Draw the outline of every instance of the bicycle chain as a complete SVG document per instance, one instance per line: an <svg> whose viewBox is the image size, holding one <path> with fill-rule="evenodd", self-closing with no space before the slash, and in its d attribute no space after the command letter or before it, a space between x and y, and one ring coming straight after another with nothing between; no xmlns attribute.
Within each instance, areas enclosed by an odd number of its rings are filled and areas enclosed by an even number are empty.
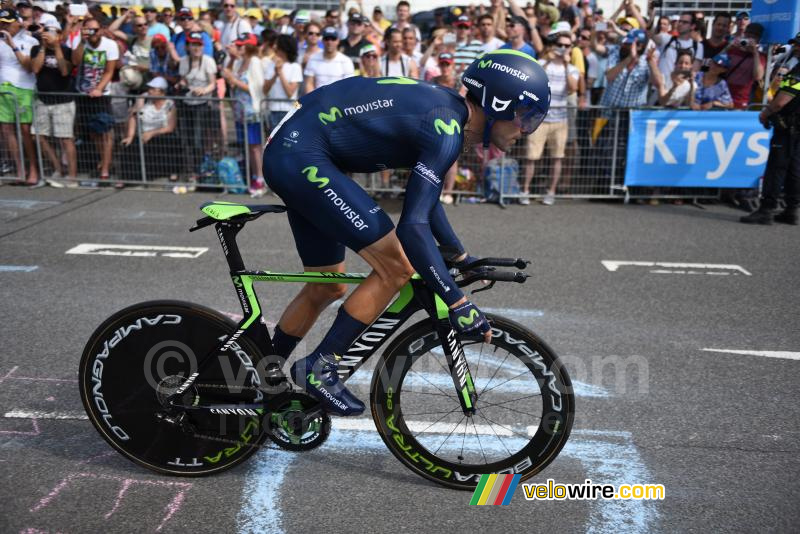
<svg viewBox="0 0 800 534"><path fill-rule="evenodd" d="M244 447L259 449L286 450L274 443L267 431L267 439L261 444L256 444L244 443L240 441L219 436L209 435L193 431L189 431L190 435L202 439L224 443ZM192 384L192 388L220 389L224 389L228 390L233 388L245 391L266 393L262 390L255 387L230 385L226 384ZM290 390L293 389L290 384Z"/></svg>

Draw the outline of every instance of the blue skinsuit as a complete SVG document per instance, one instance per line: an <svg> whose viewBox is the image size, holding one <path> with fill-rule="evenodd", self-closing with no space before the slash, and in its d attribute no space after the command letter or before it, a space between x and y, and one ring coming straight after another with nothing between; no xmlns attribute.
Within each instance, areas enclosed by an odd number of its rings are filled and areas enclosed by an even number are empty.
<svg viewBox="0 0 800 534"><path fill-rule="evenodd" d="M407 183L404 205L397 229L397 235L411 264L436 293L450 306L464 296L453 281L436 247L436 243L464 250L448 221L439 200L446 172L461 153L464 125L469 115L464 99L452 90L405 78L369 78L351 77L317 89L300 99L299 104L273 132L264 151L263 169L266 182L285 202L297 249L305 266L333 265L344 261L345 245L356 252L378 240L394 228L391 220L362 188L348 177L344 172L374 172L385 169L408 168L412 171Z"/></svg>

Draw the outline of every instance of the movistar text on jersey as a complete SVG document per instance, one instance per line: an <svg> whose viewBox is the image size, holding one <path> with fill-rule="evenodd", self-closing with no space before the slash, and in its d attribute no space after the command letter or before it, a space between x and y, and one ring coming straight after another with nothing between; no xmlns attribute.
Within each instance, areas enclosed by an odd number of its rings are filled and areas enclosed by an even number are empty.
<svg viewBox="0 0 800 534"><path fill-rule="evenodd" d="M393 99L380 99L368 103L359 105L352 107L346 107L344 110L345 115L352 115L364 113L382 108L393 107Z"/></svg>

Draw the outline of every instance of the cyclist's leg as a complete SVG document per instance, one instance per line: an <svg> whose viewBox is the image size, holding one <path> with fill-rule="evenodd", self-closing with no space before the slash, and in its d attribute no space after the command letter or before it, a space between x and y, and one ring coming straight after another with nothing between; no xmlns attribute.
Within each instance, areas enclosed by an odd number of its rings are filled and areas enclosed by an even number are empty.
<svg viewBox="0 0 800 534"><path fill-rule="evenodd" d="M288 357L301 338L308 332L324 309L347 292L346 285L331 283L307 283L284 311L277 325L273 341L276 354L284 358ZM304 266L304 271L331 272L344 272L345 246L321 233L300 214L290 208L287 213L297 249Z"/></svg>
<svg viewBox="0 0 800 534"><path fill-rule="evenodd" d="M296 214L292 227L307 230L311 224L313 232L303 232L305 237L295 234L301 256L315 254L315 249L325 243L341 243L363 255L374 270L340 309L332 326L318 347L305 358L295 363L291 374L295 381L326 404L330 410L343 415L356 415L364 411L364 405L346 389L336 373L339 359L363 331L377 316L413 272L394 234L391 220L360 187L325 159L296 153L290 157L272 157L269 162L268 182L273 189Z"/></svg>

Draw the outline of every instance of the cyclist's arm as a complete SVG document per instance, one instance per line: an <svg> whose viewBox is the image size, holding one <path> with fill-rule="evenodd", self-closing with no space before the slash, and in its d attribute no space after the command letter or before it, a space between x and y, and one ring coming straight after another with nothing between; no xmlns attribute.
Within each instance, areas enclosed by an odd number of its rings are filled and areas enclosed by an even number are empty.
<svg viewBox="0 0 800 534"><path fill-rule="evenodd" d="M397 235L410 262L416 271L443 300L449 307L463 300L463 293L455 284L436 245L433 227L434 225L444 240L447 236L449 224L441 225L447 219L436 213L443 187L444 175L458 156L461 146L461 136L456 134L434 133L433 121L423 121L422 128L424 139L421 145L425 147L409 177L403 209L397 228ZM458 121L456 115L441 111L436 118L441 119L448 125L452 119ZM450 227L449 232L454 236Z"/></svg>

